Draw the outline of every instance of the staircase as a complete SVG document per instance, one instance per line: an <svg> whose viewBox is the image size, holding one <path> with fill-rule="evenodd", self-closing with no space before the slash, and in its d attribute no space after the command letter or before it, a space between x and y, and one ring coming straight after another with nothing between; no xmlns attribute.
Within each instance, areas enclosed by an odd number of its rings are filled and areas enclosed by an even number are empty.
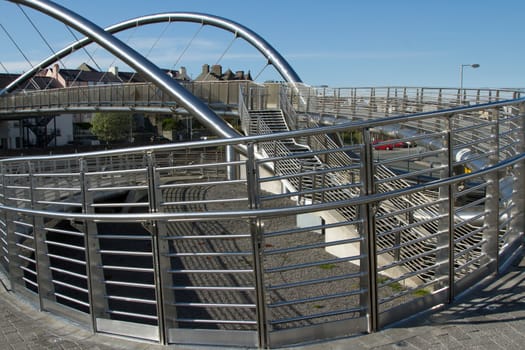
<svg viewBox="0 0 525 350"><path fill-rule="evenodd" d="M347 165L352 163L351 158L343 152L338 153L338 157L331 157L330 164L326 164L317 156L312 154L309 146L299 144L293 138L259 144L259 151L264 153L268 157L286 157L274 163L274 173L286 178L286 182L292 192L299 192L298 200L304 204L326 201L336 201L361 196L359 186L345 188L341 185L348 182L347 178L339 172L331 172L330 169ZM391 215L401 208L410 207L415 204L402 196L381 202L377 209L376 218L376 227L379 247L388 251L399 244L396 237L401 237L402 241L408 240L403 248L399 248L393 259L407 259L408 270L419 271L426 271L418 276L424 280L432 280L434 273L431 268L434 264L434 250L431 246L435 244L432 239L424 238L434 236L437 230L437 224L432 221L424 225L415 224L403 215ZM255 110L249 111L250 121L250 134L266 134L289 131L282 110ZM382 179L392 178L393 174L389 169L381 165L377 165L375 177L383 191L389 191L403 188L408 185L402 180L383 182ZM435 209L427 208L426 204L434 202L435 198L428 198L420 193L410 200L420 204L421 217L436 217ZM349 220L357 220L356 208L350 206L338 210L341 215ZM316 143L316 147L318 151L321 144L326 149L331 148L332 139L310 140ZM349 172L348 177L355 177L360 175ZM322 194L315 189L323 188ZM338 164L331 164L334 160Z"/></svg>
<svg viewBox="0 0 525 350"><path fill-rule="evenodd" d="M282 111L278 109L268 109L264 110L253 110L249 111L250 119L249 135L258 135L262 133L261 131L270 131L264 133L274 133L278 132L289 131L289 129L285 121L284 116Z"/></svg>

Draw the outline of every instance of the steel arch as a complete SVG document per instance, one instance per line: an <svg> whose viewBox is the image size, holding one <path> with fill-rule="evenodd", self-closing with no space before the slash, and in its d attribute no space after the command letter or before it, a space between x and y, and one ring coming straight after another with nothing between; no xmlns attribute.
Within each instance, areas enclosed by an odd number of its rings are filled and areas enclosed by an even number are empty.
<svg viewBox="0 0 525 350"><path fill-rule="evenodd" d="M105 28L105 31L112 34L138 26L164 22L191 22L214 26L231 32L244 39L254 47L273 65L283 78L286 81L294 84L303 82L291 66L277 50L272 47L269 43L256 33L248 28L236 22L217 16L202 13L182 12L171 12L167 13L153 14L127 20ZM94 40L88 36L70 45L45 59L11 83L1 93L8 93L32 77L40 70L56 62L77 50L91 44Z"/></svg>
<svg viewBox="0 0 525 350"><path fill-rule="evenodd" d="M38 0L8 0L34 9L44 14L54 18L71 27L90 38L94 41L137 71L141 73L157 86L175 99L179 104L185 108L198 119L200 123L220 137L227 138L233 138L241 136L240 134L209 108L209 107L170 77L158 67L146 58L114 36L106 32L100 27L85 18L66 8L50 1Z"/></svg>

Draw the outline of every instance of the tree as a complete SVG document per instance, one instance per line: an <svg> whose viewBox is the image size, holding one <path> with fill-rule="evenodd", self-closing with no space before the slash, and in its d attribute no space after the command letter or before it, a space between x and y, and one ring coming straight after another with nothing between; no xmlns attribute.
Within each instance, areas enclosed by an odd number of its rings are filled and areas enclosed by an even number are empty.
<svg viewBox="0 0 525 350"><path fill-rule="evenodd" d="M102 141L109 142L116 142L125 140L131 136L133 118L131 114L117 113L114 112L110 113L95 113L92 119L92 127L90 131Z"/></svg>

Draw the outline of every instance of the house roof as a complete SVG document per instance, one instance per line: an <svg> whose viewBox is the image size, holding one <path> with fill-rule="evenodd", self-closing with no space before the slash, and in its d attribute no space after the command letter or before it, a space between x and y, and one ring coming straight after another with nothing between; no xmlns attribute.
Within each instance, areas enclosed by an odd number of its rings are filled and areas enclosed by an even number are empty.
<svg viewBox="0 0 525 350"><path fill-rule="evenodd" d="M41 76L34 76L17 89L20 90L33 90L51 88L57 88L61 86L52 78ZM19 77L19 74L0 74L0 88L4 88L6 87L17 78Z"/></svg>
<svg viewBox="0 0 525 350"><path fill-rule="evenodd" d="M122 79L108 72L91 71L87 71L79 69L60 69L59 73L66 82L71 83L87 83L91 82L100 83L122 83Z"/></svg>

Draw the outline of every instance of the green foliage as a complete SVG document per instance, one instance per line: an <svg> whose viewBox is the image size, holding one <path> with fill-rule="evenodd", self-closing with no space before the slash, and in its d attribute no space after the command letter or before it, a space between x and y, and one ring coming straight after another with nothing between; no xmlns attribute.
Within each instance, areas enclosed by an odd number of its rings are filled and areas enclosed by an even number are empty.
<svg viewBox="0 0 525 350"><path fill-rule="evenodd" d="M421 297L431 294L430 291L429 291L425 289L421 289L417 290L411 293L415 296Z"/></svg>
<svg viewBox="0 0 525 350"><path fill-rule="evenodd" d="M176 120L171 117L170 118L166 118L162 120L162 130L167 130L165 131L177 129L176 128L177 126L177 124Z"/></svg>
<svg viewBox="0 0 525 350"><path fill-rule="evenodd" d="M341 132L341 136L345 145L348 145L359 144L363 142L362 134L358 131L357 130L353 130L351 131L347 131Z"/></svg>
<svg viewBox="0 0 525 350"><path fill-rule="evenodd" d="M92 126L91 130L94 135L101 140L107 142L113 142L122 141L129 138L131 132L133 119L132 120L132 115L120 113L95 113L91 121Z"/></svg>
<svg viewBox="0 0 525 350"><path fill-rule="evenodd" d="M326 270L330 270L336 267L336 264L330 263L325 263L327 264L323 264L319 265L320 268Z"/></svg>

